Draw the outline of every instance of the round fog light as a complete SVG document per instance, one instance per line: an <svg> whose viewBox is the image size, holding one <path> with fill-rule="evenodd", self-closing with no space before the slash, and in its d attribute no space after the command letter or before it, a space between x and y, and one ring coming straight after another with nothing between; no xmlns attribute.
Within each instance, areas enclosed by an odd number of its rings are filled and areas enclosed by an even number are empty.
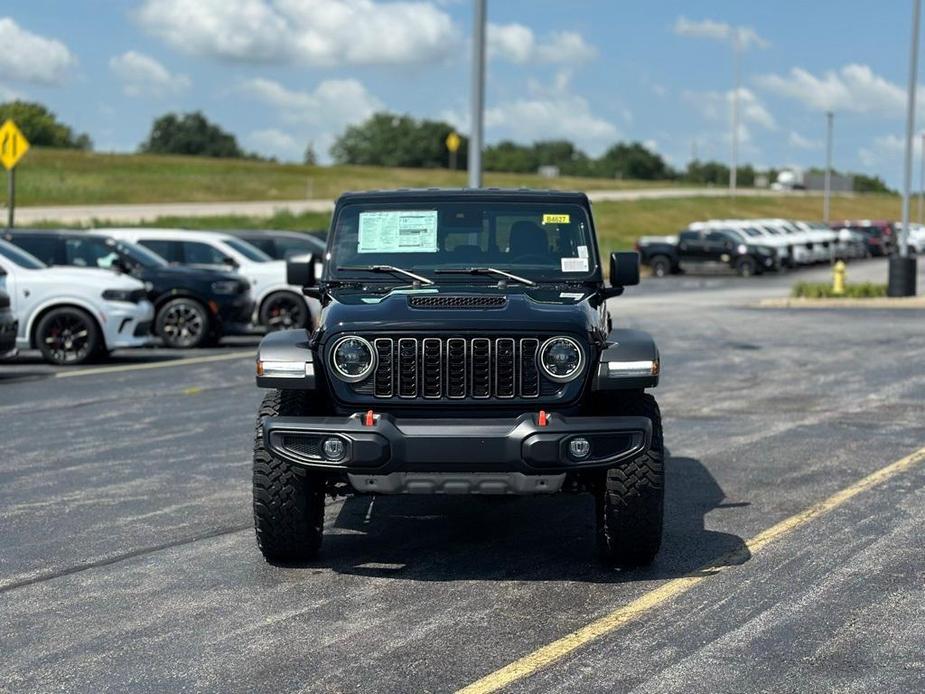
<svg viewBox="0 0 925 694"><path fill-rule="evenodd" d="M577 437L570 440L568 448L571 457L578 460L586 458L590 453L590 443L585 437Z"/></svg>
<svg viewBox="0 0 925 694"><path fill-rule="evenodd" d="M340 438L327 438L323 444L323 451L326 458L330 460L335 461L342 459L345 454L345 444Z"/></svg>

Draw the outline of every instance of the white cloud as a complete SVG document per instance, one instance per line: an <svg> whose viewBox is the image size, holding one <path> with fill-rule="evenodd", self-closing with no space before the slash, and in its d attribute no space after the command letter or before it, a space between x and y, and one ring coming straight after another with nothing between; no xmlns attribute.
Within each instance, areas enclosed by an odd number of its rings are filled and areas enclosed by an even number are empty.
<svg viewBox="0 0 925 694"><path fill-rule="evenodd" d="M262 77L241 82L234 91L239 95L273 108L282 120L298 131L299 140L279 130L269 129L252 133L255 144L262 152L293 160L300 160L304 151L304 143L313 142L320 158L324 160L331 144L346 126L363 121L384 107L382 103L366 89L362 83L353 79L323 81L312 91L302 91L292 90L277 82ZM286 137L292 138L292 142L287 142Z"/></svg>
<svg viewBox="0 0 925 694"><path fill-rule="evenodd" d="M65 44L57 40L43 37L25 30L9 17L0 18L0 75L11 80L41 84L60 84L78 61Z"/></svg>
<svg viewBox="0 0 925 694"><path fill-rule="evenodd" d="M838 111L901 117L906 109L906 90L878 75L867 65L849 64L836 71L830 71L818 76L802 68L794 68L786 75L771 74L762 76L757 79L758 84L766 89L779 95L797 100L810 109L820 111Z"/></svg>
<svg viewBox="0 0 925 694"><path fill-rule="evenodd" d="M23 98L23 95L18 92L14 90L9 88L2 84L0 84L0 102L5 102L18 100Z"/></svg>
<svg viewBox="0 0 925 694"><path fill-rule="evenodd" d="M863 164L868 167L888 168L897 172L897 180L901 178L900 173L904 164L905 147L906 143L905 138L894 134L876 136L869 145L862 147L858 150L858 157ZM917 135L913 140L913 156L917 159L921 156L922 146L922 137Z"/></svg>
<svg viewBox="0 0 925 694"><path fill-rule="evenodd" d="M596 49L587 43L579 33L571 31L553 32L540 41L529 27L515 23L501 25L489 23L487 27L487 48L489 57L503 59L516 64L541 63L578 63L593 59L597 54Z"/></svg>
<svg viewBox="0 0 925 694"><path fill-rule="evenodd" d="M109 64L110 69L122 82L124 94L134 97L145 96L161 96L168 94L181 92L190 86L190 81L187 76L178 74L173 76L161 63L148 56L131 50L110 59Z"/></svg>
<svg viewBox="0 0 925 694"><path fill-rule="evenodd" d="M795 131L791 131L788 136L788 144L796 149L815 150L822 148L822 144L820 141L807 138Z"/></svg>
<svg viewBox="0 0 925 694"><path fill-rule="evenodd" d="M558 73L550 89L535 82L528 83L529 93L526 97L507 100L490 106L485 111L485 127L501 136L524 142L560 138L572 140L576 145L596 155L620 137L620 131L613 123L593 113L590 104L585 98L573 93L568 85L568 73Z"/></svg>
<svg viewBox="0 0 925 694"><path fill-rule="evenodd" d="M450 56L460 46L458 31L448 13L430 3L417 0L384 3L371 0L326 0L320 3L296 0L146 0L136 15L142 26L180 51L232 61L256 63L299 63L318 66L427 63Z"/></svg>
<svg viewBox="0 0 925 694"><path fill-rule="evenodd" d="M262 78L256 78L240 83L237 91L265 104L275 107L287 122L315 125L336 129L350 123L363 121L383 107L378 99L369 93L362 83L354 79L322 81L313 91L299 91L291 90L277 82Z"/></svg>
<svg viewBox="0 0 925 694"><path fill-rule="evenodd" d="M676 35L698 38L702 38L719 41L733 41L737 35L742 48L746 49L751 47L766 48L771 43L759 35L753 28L745 26L733 26L727 23L708 19L697 21L681 16L676 21L672 29Z"/></svg>
<svg viewBox="0 0 925 694"><path fill-rule="evenodd" d="M708 121L731 123L732 105L734 90L730 90L726 92L697 92L688 90L681 93L682 100L691 105ZM746 88L739 88L739 106L740 120L743 125L750 124L772 131L778 128L775 119L762 102L752 91Z"/></svg>
<svg viewBox="0 0 925 694"><path fill-rule="evenodd" d="M292 135L277 129L269 128L251 132L246 138L247 143L261 154L274 156L286 160L297 160L304 151L304 146L300 147L298 142Z"/></svg>

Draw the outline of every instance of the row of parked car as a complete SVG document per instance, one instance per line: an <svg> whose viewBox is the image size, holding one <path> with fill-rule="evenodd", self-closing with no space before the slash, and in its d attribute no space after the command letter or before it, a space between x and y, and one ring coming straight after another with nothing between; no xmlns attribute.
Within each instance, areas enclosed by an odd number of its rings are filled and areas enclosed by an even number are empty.
<svg viewBox="0 0 925 694"><path fill-rule="evenodd" d="M167 347L192 348L213 344L223 336L305 326L311 319L311 301L302 295L300 287L287 284L285 259L292 254L323 253L325 242L321 233L252 231L231 233L161 229L109 229L93 231L37 230L12 230L0 231L0 358L8 358L21 349L38 349L48 363L79 364L119 348L145 346L157 338Z"/></svg>
<svg viewBox="0 0 925 694"><path fill-rule="evenodd" d="M891 222L878 220L846 220L829 224L785 219L724 219L693 223L674 236L644 236L635 244L643 263L651 267L653 275L660 277L680 272L692 266L707 264L725 265L744 276L832 261L891 255L897 250L898 226ZM914 254L925 251L925 225L910 225L909 250Z"/></svg>

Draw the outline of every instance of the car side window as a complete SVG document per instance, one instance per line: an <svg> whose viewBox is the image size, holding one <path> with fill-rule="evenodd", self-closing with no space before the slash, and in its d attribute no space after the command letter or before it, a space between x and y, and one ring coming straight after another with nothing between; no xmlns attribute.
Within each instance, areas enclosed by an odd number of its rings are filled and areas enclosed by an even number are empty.
<svg viewBox="0 0 925 694"><path fill-rule="evenodd" d="M698 242L700 239L700 232L696 231L682 231L679 236L679 240L686 242Z"/></svg>
<svg viewBox="0 0 925 694"><path fill-rule="evenodd" d="M65 264L83 267L94 267L110 269L119 256L114 247L110 246L100 239L88 238L84 239L74 238L67 238L64 243L65 257Z"/></svg>
<svg viewBox="0 0 925 694"><path fill-rule="evenodd" d="M706 240L713 243L724 243L730 240L729 236L725 232L719 231L710 231L706 236Z"/></svg>
<svg viewBox="0 0 925 694"><path fill-rule="evenodd" d="M248 237L244 239L249 243L273 258L277 258L277 250L276 246L282 246L279 242L274 242L274 239L264 238Z"/></svg>
<svg viewBox="0 0 925 694"><path fill-rule="evenodd" d="M61 262L58 256L58 240L52 237L34 236L23 234L18 234L15 238L14 244L48 265L53 265Z"/></svg>
<svg viewBox="0 0 925 694"><path fill-rule="evenodd" d="M204 264L219 265L223 264L225 256L220 251L205 243L190 241L181 241L179 243L182 249L183 257L183 262L187 264Z"/></svg>
<svg viewBox="0 0 925 694"><path fill-rule="evenodd" d="M158 255L168 262L174 263L179 261L176 251L174 242L164 240L142 239L137 242L149 250Z"/></svg>

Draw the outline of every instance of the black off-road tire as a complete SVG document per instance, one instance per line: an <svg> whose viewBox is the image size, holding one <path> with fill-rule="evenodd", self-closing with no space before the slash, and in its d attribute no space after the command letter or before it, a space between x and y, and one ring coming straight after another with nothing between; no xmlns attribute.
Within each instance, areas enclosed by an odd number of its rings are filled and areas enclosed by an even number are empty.
<svg viewBox="0 0 925 694"><path fill-rule="evenodd" d="M630 568L648 565L653 561L661 545L663 526L664 496L664 450L660 411L655 399L651 395L641 393L622 395L608 413L617 416L636 416L649 418L652 423L652 440L649 448L634 459L608 470L596 496L598 545L601 558L606 564L623 568Z"/></svg>
<svg viewBox="0 0 925 694"><path fill-rule="evenodd" d="M264 417L305 414L306 396L301 391L271 391L264 399L258 413L254 448L253 471L253 508L257 544L267 562L304 562L317 556L322 542L324 513L324 477L317 472L302 469L274 457L264 446L262 421Z"/></svg>
<svg viewBox="0 0 925 694"><path fill-rule="evenodd" d="M656 255L651 259L650 264L653 276L661 278L670 275L672 272L672 263L670 257L663 255Z"/></svg>

